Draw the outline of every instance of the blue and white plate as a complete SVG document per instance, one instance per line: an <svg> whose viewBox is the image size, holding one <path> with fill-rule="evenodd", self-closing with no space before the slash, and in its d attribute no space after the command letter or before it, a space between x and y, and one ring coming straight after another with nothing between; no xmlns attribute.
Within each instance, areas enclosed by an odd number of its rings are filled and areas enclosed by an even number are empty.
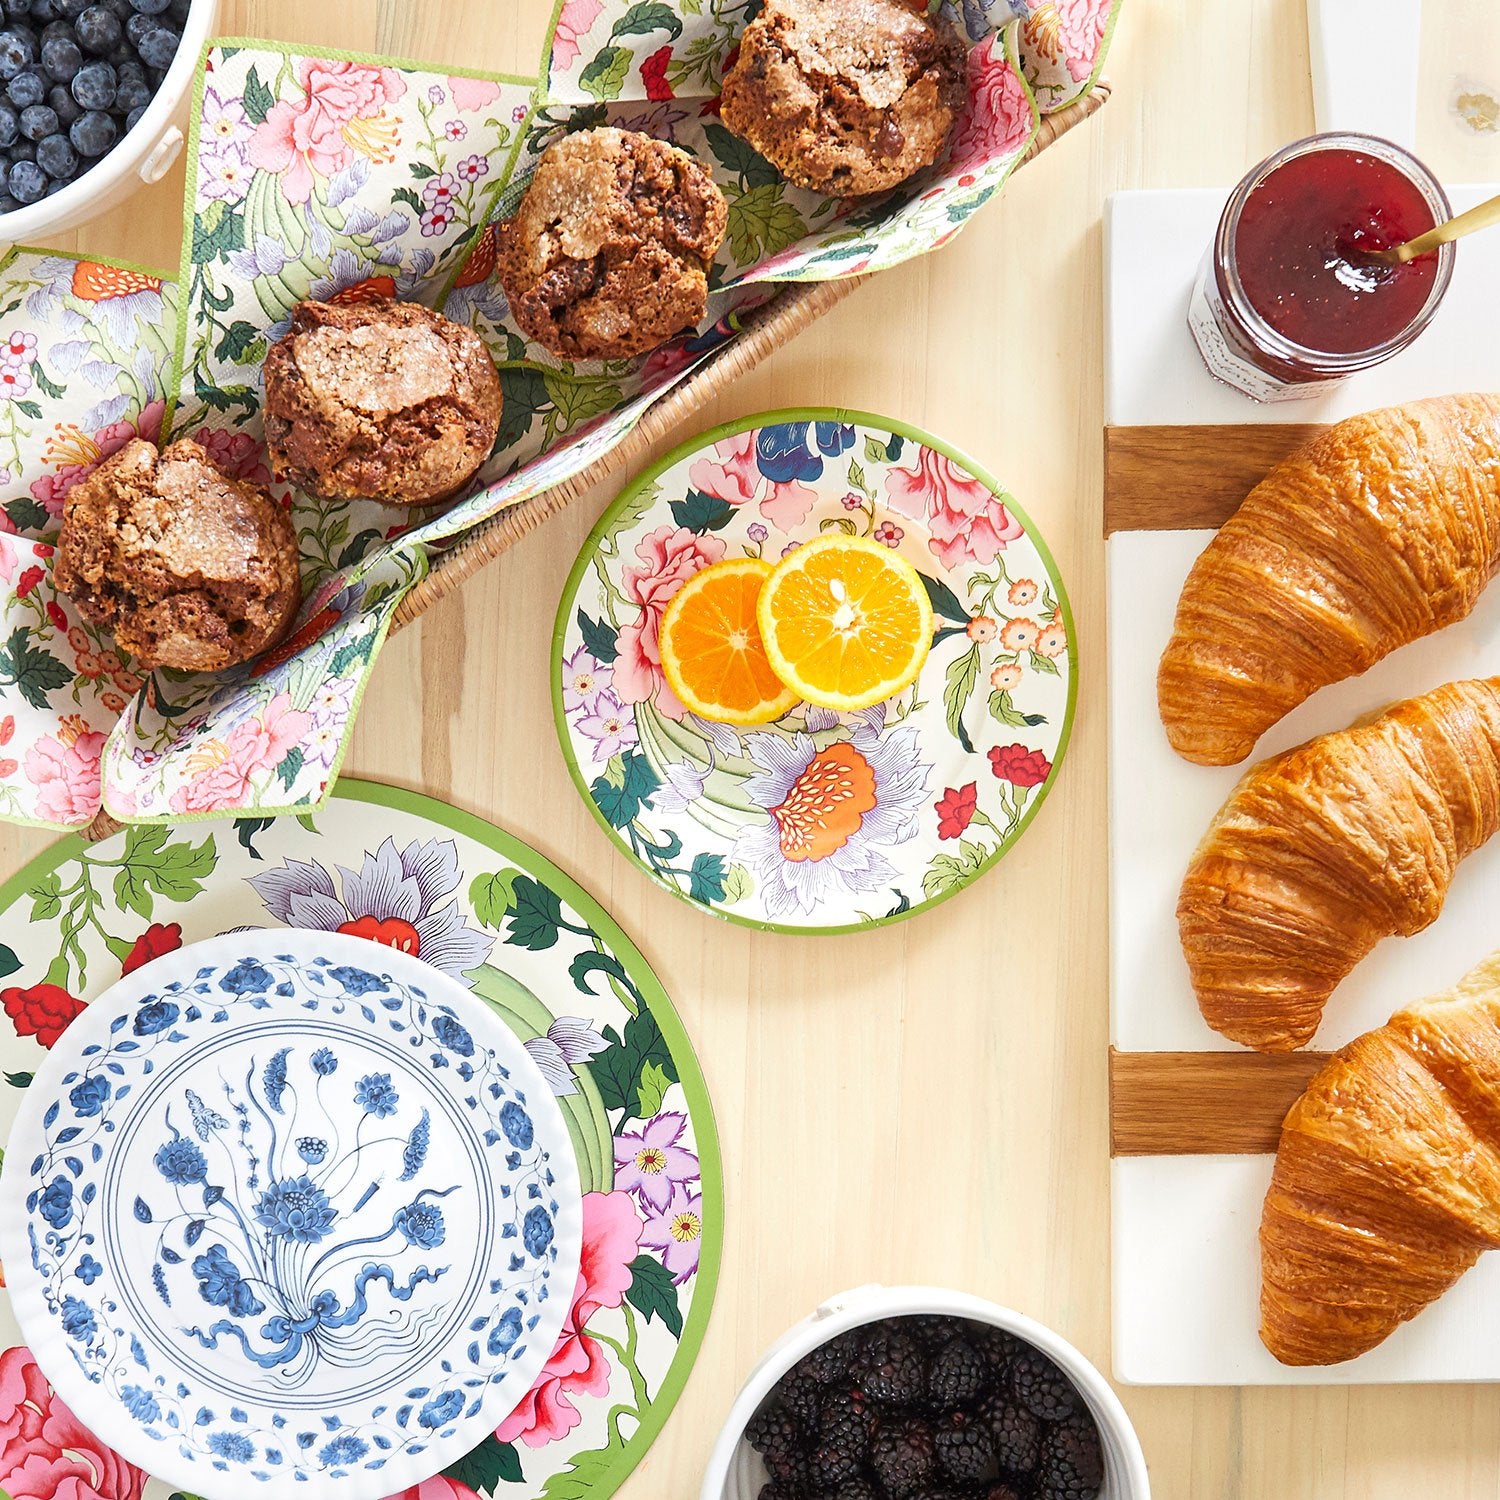
<svg viewBox="0 0 1500 1500"><path fill-rule="evenodd" d="M258 1490L357 1499L392 1495L458 1460L519 1403L555 1346L579 1271L581 1196L566 1125L539 1071L503 1021L460 985L424 963L366 940L320 932L273 930L231 934L155 959L94 1001L51 1050L16 1121L0 1179L0 1250L19 1321L38 1363L77 1416L126 1457L178 1487L213 1500Z"/></svg>

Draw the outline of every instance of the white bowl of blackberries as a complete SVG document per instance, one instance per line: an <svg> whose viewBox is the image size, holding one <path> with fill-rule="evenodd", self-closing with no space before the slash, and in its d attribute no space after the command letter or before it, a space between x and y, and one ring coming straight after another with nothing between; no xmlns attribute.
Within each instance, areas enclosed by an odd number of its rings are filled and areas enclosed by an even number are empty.
<svg viewBox="0 0 1500 1500"><path fill-rule="evenodd" d="M1021 1315L969 1295L927 1288L866 1288L832 1299L773 1348L742 1390L710 1461L701 1500L1149 1500L1149 1481L1138 1439L1117 1397L1099 1372L1064 1339Z"/></svg>
<svg viewBox="0 0 1500 1500"><path fill-rule="evenodd" d="M170 168L184 146L183 117L198 57L213 28L219 0L0 0L0 240L25 243L95 216L143 182L157 182Z"/></svg>

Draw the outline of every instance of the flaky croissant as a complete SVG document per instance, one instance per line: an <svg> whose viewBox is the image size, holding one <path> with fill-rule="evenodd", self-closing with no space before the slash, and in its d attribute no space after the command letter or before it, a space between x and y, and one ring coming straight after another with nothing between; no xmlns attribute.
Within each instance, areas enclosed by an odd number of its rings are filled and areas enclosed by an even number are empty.
<svg viewBox="0 0 1500 1500"><path fill-rule="evenodd" d="M1363 672L1395 648L1468 616L1500 561L1500 395L1473 394L1438 398L1375 411L1340 422L1277 466L1253 491L1196 561L1182 590L1172 634L1158 670L1158 705L1169 740L1181 756L1204 764L1232 764L1245 758L1263 733L1319 688Z"/></svg>
<svg viewBox="0 0 1500 1500"><path fill-rule="evenodd" d="M1181 939L1200 1009L1215 1031L1264 1051L1291 1051L1313 1037L1329 994L1382 937L1418 933L1439 914L1458 863L1500 827L1500 677L1453 683L1396 705L1369 723L1316 738L1253 767L1235 789L1195 851L1176 906Z"/></svg>
<svg viewBox="0 0 1500 1500"><path fill-rule="evenodd" d="M1334 1055L1286 1117L1262 1221L1261 1339L1276 1358L1288 1365L1325 1365L1350 1359L1371 1349L1450 1287L1486 1249L1500 1246L1500 958L1497 952L1448 991L1414 1005Z"/></svg>

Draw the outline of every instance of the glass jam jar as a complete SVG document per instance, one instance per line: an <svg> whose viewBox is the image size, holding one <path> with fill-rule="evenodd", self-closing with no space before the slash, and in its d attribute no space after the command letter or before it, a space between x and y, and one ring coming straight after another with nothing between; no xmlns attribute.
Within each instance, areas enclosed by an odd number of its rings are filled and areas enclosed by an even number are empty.
<svg viewBox="0 0 1500 1500"><path fill-rule="evenodd" d="M1379 137L1345 132L1316 135L1291 144L1267 158L1241 181L1223 210L1215 237L1203 261L1190 305L1189 327L1211 374L1259 401L1300 400L1331 388L1351 373L1374 366L1408 346L1429 325L1451 280L1455 248L1452 244L1400 266L1387 265L1366 253L1395 246L1453 216L1445 190L1425 167L1405 150Z"/></svg>

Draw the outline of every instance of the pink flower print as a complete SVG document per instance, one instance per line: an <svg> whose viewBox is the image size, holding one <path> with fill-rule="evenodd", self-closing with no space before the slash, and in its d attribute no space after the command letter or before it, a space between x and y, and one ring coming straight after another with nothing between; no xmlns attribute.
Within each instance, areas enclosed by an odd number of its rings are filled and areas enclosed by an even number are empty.
<svg viewBox="0 0 1500 1500"><path fill-rule="evenodd" d="M851 511L862 509L865 503L864 497L854 492L848 492L842 498L841 503L844 509Z"/></svg>
<svg viewBox="0 0 1500 1500"><path fill-rule="evenodd" d="M450 76L447 81L455 107L462 111L471 112L486 108L498 98L501 92L501 86L491 79Z"/></svg>
<svg viewBox="0 0 1500 1500"><path fill-rule="evenodd" d="M605 690L598 693L593 703L577 720L577 727L580 733L594 741L593 758L597 761L606 761L626 747L637 743L638 735L632 712L613 692Z"/></svg>
<svg viewBox="0 0 1500 1500"><path fill-rule="evenodd" d="M273 698L258 716L239 723L223 740L207 740L194 755L195 762L210 762L171 795L170 804L176 812L206 812L240 807L253 800L255 777L278 766L288 751L305 737L311 723L308 713L292 709L289 695L282 693Z"/></svg>
<svg viewBox="0 0 1500 1500"><path fill-rule="evenodd" d="M87 824L100 808L100 760L105 738L101 732L89 731L79 734L69 743L52 736L42 736L26 752L24 759L25 776L36 792L35 804L38 815L47 821L70 826Z"/></svg>
<svg viewBox="0 0 1500 1500"><path fill-rule="evenodd" d="M615 1140L616 1185L619 1189L637 1194L643 1204L659 1214L667 1209L675 1187L689 1185L699 1180L701 1170L698 1158L691 1152L677 1144L687 1126L687 1115L668 1111L644 1123L639 1130L621 1129Z"/></svg>
<svg viewBox="0 0 1500 1500"><path fill-rule="evenodd" d="M468 127L463 121L455 118L448 121L444 127L445 137L452 142L456 142L465 138L468 133Z"/></svg>
<svg viewBox="0 0 1500 1500"><path fill-rule="evenodd" d="M74 485L91 473L103 459L109 457L137 436L153 442L158 441L166 403L158 397L146 405L134 421L120 420L106 425L90 437L74 425L59 425L46 445L44 459L57 466L55 472L39 476L30 486L31 495L40 501L51 517L61 516L65 497Z"/></svg>
<svg viewBox="0 0 1500 1500"><path fill-rule="evenodd" d="M488 174L489 166L487 158L481 155L471 155L460 162L457 166L456 171L459 177L465 181L471 183Z"/></svg>
<svg viewBox="0 0 1500 1500"><path fill-rule="evenodd" d="M588 32L603 10L602 0L567 0L560 12L554 30L551 64L552 71L564 71L579 57L581 39Z"/></svg>
<svg viewBox="0 0 1500 1500"><path fill-rule="evenodd" d="M0 534L0 580L8 583L14 578L18 562L18 551L16 543L12 540L10 535Z"/></svg>
<svg viewBox="0 0 1500 1500"><path fill-rule="evenodd" d="M755 461L755 432L751 430L722 440L713 446L714 459L704 458L697 460L689 470L690 481L695 489L733 505L746 503L754 499L762 479Z"/></svg>
<svg viewBox="0 0 1500 1500"><path fill-rule="evenodd" d="M892 468L886 478L887 499L892 509L915 520L925 522L930 533L929 548L946 569L967 561L990 563L1008 542L1022 536L1023 528L996 494L977 479L968 475L944 455L928 447L919 448L916 469Z"/></svg>
<svg viewBox="0 0 1500 1500"><path fill-rule="evenodd" d="M675 1186L667 1207L646 1222L640 1241L641 1247L660 1251L664 1266L671 1274L674 1285L680 1286L698 1272L703 1228L703 1210L701 1193L695 1193L685 1187Z"/></svg>
<svg viewBox="0 0 1500 1500"><path fill-rule="evenodd" d="M1111 0L1057 0L1062 44L1070 77L1076 82L1084 82L1091 76L1097 61L1111 7Z"/></svg>
<svg viewBox="0 0 1500 1500"><path fill-rule="evenodd" d="M500 1424L495 1436L502 1442L522 1441L530 1448L538 1448L563 1437L583 1420L570 1395L604 1396L609 1391L610 1367L604 1348L585 1331L596 1312L620 1307L634 1277L630 1267L639 1249L642 1226L632 1197L623 1191L585 1194L582 1200L582 1251L574 1298L557 1344L541 1374L515 1411Z"/></svg>
<svg viewBox="0 0 1500 1500"><path fill-rule="evenodd" d="M482 1500L481 1496L461 1480L441 1474L431 1477L387 1499L389 1500Z"/></svg>
<svg viewBox="0 0 1500 1500"><path fill-rule="evenodd" d="M385 105L403 96L407 84L394 69L346 61L305 58L297 66L297 79L304 92L303 99L278 101L252 135L247 153L252 166L281 175L284 194L292 203L305 204L311 196L316 177L329 177L350 163L355 150L377 163L394 161L397 128L380 116Z"/></svg>
<svg viewBox="0 0 1500 1500"><path fill-rule="evenodd" d="M423 185L422 194L423 203L430 206L448 206L457 191L457 184L452 174L444 172L427 178Z"/></svg>
<svg viewBox="0 0 1500 1500"><path fill-rule="evenodd" d="M816 491L796 481L768 483L768 494L760 501L759 512L781 531L790 531L801 525L807 518L816 500Z"/></svg>
<svg viewBox="0 0 1500 1500"><path fill-rule="evenodd" d="M887 519L874 529L873 538L890 548L897 548L904 537L904 530Z"/></svg>
<svg viewBox="0 0 1500 1500"><path fill-rule="evenodd" d="M1021 149L1031 136L1035 126L1035 108L1021 78L992 38L972 49L969 55L969 106L956 133L948 167L952 176L1006 157Z"/></svg>
<svg viewBox="0 0 1500 1500"><path fill-rule="evenodd" d="M424 237L432 237L442 234L455 219L454 209L448 203L433 207L422 214L420 221L421 231Z"/></svg>
<svg viewBox="0 0 1500 1500"><path fill-rule="evenodd" d="M195 430L191 436L208 454L217 467L233 476L261 486L269 486L273 479L261 445L248 432L206 427Z"/></svg>
<svg viewBox="0 0 1500 1500"><path fill-rule="evenodd" d="M617 696L626 704L642 703L654 696L658 709L668 717L680 721L686 710L666 684L660 666L659 623L669 601L686 580L711 563L721 560L725 553L725 541L711 534L699 535L687 529L664 525L641 540L635 549L642 566L627 566L622 573L623 592L641 608L640 618L623 626L618 633L613 685Z"/></svg>

